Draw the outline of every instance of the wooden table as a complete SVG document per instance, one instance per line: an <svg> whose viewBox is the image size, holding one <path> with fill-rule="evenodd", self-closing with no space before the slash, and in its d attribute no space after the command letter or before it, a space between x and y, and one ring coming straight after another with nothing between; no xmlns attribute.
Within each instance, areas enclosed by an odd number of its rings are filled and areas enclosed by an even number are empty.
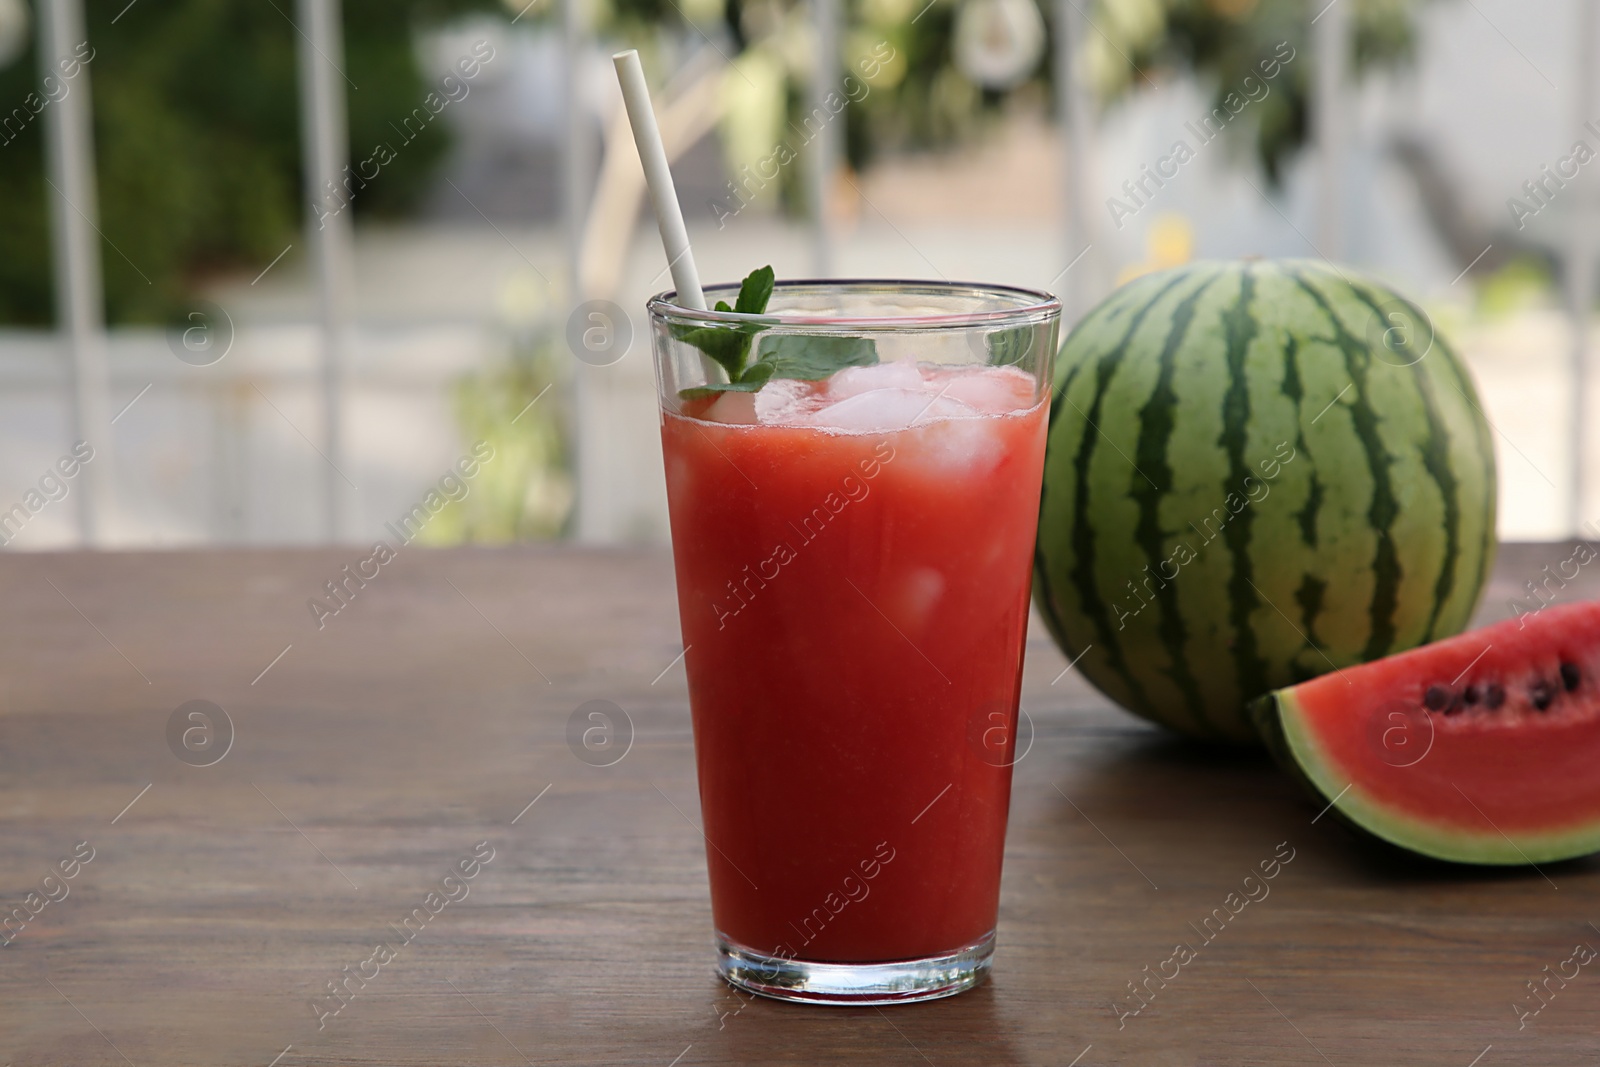
<svg viewBox="0 0 1600 1067"><path fill-rule="evenodd" d="M947 1001L883 1010L806 1008L740 997L712 976L707 885L671 573L665 552L530 548L430 552L407 547L319 631L306 601L362 554L352 550L0 556L0 901L13 908L83 841L94 855L0 954L0 1064L651 1064L764 1063L961 1064L1571 1064L1594 1061L1600 1046L1600 968L1587 969L1521 1029L1513 1005L1581 941L1600 947L1600 864L1480 873L1385 861L1351 843L1262 759L1195 751L1115 709L1078 679L1038 629L1030 640L1024 701L1037 737L1017 768L995 972L985 987ZM1294 852L1265 899L1246 907L1139 1015L1119 1021L1111 1002L1135 1006L1127 984L1153 969L1283 841ZM372 947L485 840L494 858L334 1016L312 1006L348 968L373 975ZM609 768L581 763L565 739L572 710L591 698L616 702L635 726L632 750ZM197 698L224 708L235 737L218 763L189 766L167 744L174 709ZM1499 617L1525 578L1569 553L1559 545L1506 548L1482 616Z"/></svg>

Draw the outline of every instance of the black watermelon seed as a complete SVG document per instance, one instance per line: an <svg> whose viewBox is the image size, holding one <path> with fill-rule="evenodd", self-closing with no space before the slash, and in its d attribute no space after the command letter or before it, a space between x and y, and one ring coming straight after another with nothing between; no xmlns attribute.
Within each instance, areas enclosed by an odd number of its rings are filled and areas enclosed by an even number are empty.
<svg viewBox="0 0 1600 1067"><path fill-rule="evenodd" d="M1444 714L1448 716L1458 714L1464 710L1464 703L1462 695L1458 694L1454 694L1448 705L1444 710Z"/></svg>
<svg viewBox="0 0 1600 1067"><path fill-rule="evenodd" d="M1432 685L1427 688L1424 695L1424 704L1429 710L1438 711L1444 709L1450 702L1450 693L1445 687L1438 685Z"/></svg>
<svg viewBox="0 0 1600 1067"><path fill-rule="evenodd" d="M1542 712L1548 709L1554 697L1553 686L1548 682L1542 679L1533 683L1530 689L1530 698L1535 709Z"/></svg>
<svg viewBox="0 0 1600 1067"><path fill-rule="evenodd" d="M1463 696L1465 704L1469 705L1476 705L1481 699L1481 692L1477 686L1473 685L1469 685L1465 690Z"/></svg>
<svg viewBox="0 0 1600 1067"><path fill-rule="evenodd" d="M1503 688L1497 684L1490 684L1487 688L1484 699L1486 707L1492 710L1500 708L1504 703L1506 694Z"/></svg>
<svg viewBox="0 0 1600 1067"><path fill-rule="evenodd" d="M1562 663L1559 668L1562 681L1567 692L1573 692L1578 688L1581 678L1580 672L1576 665L1568 663Z"/></svg>

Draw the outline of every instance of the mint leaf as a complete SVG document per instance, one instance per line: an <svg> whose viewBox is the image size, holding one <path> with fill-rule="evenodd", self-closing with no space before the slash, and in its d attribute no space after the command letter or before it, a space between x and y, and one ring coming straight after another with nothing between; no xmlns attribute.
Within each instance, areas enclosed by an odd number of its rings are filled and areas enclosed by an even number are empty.
<svg viewBox="0 0 1600 1067"><path fill-rule="evenodd" d="M771 364L757 363L748 366L739 380L724 384L683 389L679 391L679 397L686 400L717 396L724 392L755 392L760 390L773 375Z"/></svg>
<svg viewBox="0 0 1600 1067"><path fill-rule="evenodd" d="M819 334L786 334L762 337L758 350L758 361L751 369L765 365L773 366L771 377L807 380L823 380L844 367L873 365L879 362L874 341L870 338Z"/></svg>
<svg viewBox="0 0 1600 1067"><path fill-rule="evenodd" d="M785 334L761 338L755 362L748 362L754 336L770 327L756 322L692 327L673 326L673 336L697 348L722 368L729 380L724 384L710 384L678 391L682 399L699 399L727 392L756 392L772 378L819 381L846 367L879 363L875 343L871 338L817 334ZM764 314L775 286L774 270L768 265L751 272L743 281L734 308L719 300L716 311L753 315Z"/></svg>
<svg viewBox="0 0 1600 1067"><path fill-rule="evenodd" d="M698 349L721 367L731 379L735 379L743 368L750 341L750 335L737 327L717 325L713 326L688 328L674 326L673 333L678 339Z"/></svg>
<svg viewBox="0 0 1600 1067"><path fill-rule="evenodd" d="M758 362L752 364L745 369L736 384L743 386L750 386L752 390L760 388L769 379L776 376L774 364Z"/></svg>
<svg viewBox="0 0 1600 1067"><path fill-rule="evenodd" d="M700 327L673 326L672 331L674 337L698 349L722 368L732 383L738 381L745 368L753 335L768 328L760 324L719 324ZM719 313L764 314L775 284L773 268L766 266L750 273L742 282L735 307L719 300L714 308Z"/></svg>
<svg viewBox="0 0 1600 1067"><path fill-rule="evenodd" d="M743 281L733 310L744 314L761 314L765 312L775 285L775 275L772 267L769 265L751 272ZM720 301L718 310L722 310Z"/></svg>
<svg viewBox="0 0 1600 1067"><path fill-rule="evenodd" d="M729 383L681 390L680 397L690 399L711 396L724 391L755 392L773 378L819 381L846 367L871 365L879 362L875 343L871 338L808 334L785 334L764 336L760 341L757 360L746 366L740 375Z"/></svg>
<svg viewBox="0 0 1600 1067"><path fill-rule="evenodd" d="M757 392L766 382L740 382L728 383L712 386L692 387L679 390L679 397L683 400L693 400L719 396L727 392Z"/></svg>

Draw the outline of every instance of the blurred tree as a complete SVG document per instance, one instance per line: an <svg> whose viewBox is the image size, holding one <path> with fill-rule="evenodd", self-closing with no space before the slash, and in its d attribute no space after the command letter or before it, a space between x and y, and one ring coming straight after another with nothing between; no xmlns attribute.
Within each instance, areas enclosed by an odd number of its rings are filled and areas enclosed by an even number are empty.
<svg viewBox="0 0 1600 1067"><path fill-rule="evenodd" d="M1305 0L1081 0L1091 24L1080 58L1103 105L1109 106L1130 93L1177 74L1190 73L1212 89L1217 106L1266 60L1281 41L1295 48L1297 61L1288 65L1250 117L1257 157L1269 180L1276 183L1284 164L1306 142L1310 25L1315 9ZM978 0L934 0L931 7L902 12L903 0L859 0L862 27L903 49L907 70L904 77L851 116L851 159L858 164L883 145L935 145L960 138L1013 95L1039 96L1050 89L1053 65L1047 53L1031 76L1002 92L975 85L956 63L953 42L959 8ZM1416 43L1415 12L1425 0L1337 0L1353 6L1355 76L1410 60ZM1052 26L1051 50L1060 38ZM1044 12L1054 18L1053 3Z"/></svg>
<svg viewBox="0 0 1600 1067"><path fill-rule="evenodd" d="M196 280L213 271L264 265L300 233L308 202L301 179L294 1L164 0L159 3L86 5L93 98L106 301L111 322L158 321L173 313ZM7 204L7 224L0 228L0 323L33 324L54 321L43 155L44 118L25 103L31 92L44 96L35 48L31 47L0 74L0 115L14 119L0 134L0 202ZM397 140L389 124L407 116L444 72L422 71L416 56L415 32L470 11L504 9L491 0L343 0L351 162L364 159L378 140ZM430 124L352 202L357 215L390 215L412 203L448 142L443 124ZM53 93L74 91L73 82L63 79Z"/></svg>
<svg viewBox="0 0 1600 1067"><path fill-rule="evenodd" d="M1048 107L1053 66L1050 55L1060 35L1052 25L1044 48L1032 37L1045 23L1010 0L841 0L849 26L841 59L843 71L866 81L871 89L844 109L848 159L858 170L880 153L941 147L964 140L1015 100ZM1133 91L1190 73L1213 92L1218 105L1286 41L1295 51L1266 96L1235 129L1253 138L1255 155L1272 183L1306 141L1310 22L1316 11L1310 0L1075 0L1092 23L1080 56L1102 105L1109 108ZM801 127L811 106L808 84L814 38L809 0L725 0L721 27L698 15L686 26L685 9L657 10L666 0L611 0L615 29L636 33L640 24L654 18L686 35L722 36L730 48L782 59L787 75L786 102L780 113L758 120L755 107L739 108L753 143ZM1337 0L1353 6L1355 76L1408 61L1416 45L1415 14L1425 0ZM784 169L785 203L799 207L798 168ZM873 65L873 76L862 79L862 61L889 48L891 61ZM994 77L1021 56L1032 68ZM1053 21L1056 4L1045 2L1042 13Z"/></svg>
<svg viewBox="0 0 1600 1067"><path fill-rule="evenodd" d="M574 495L567 454L565 416L554 373L559 340L549 334L520 340L506 363L465 376L455 386L455 409L465 442L485 442L495 450L463 500L449 503L423 531L424 544L497 543L554 537L566 532Z"/></svg>
<svg viewBox="0 0 1600 1067"><path fill-rule="evenodd" d="M1096 29L1086 44L1086 60L1101 98L1110 103L1144 83L1145 78L1175 69L1191 71L1214 90L1214 107L1229 93L1238 93L1245 76L1260 76L1259 63L1271 58L1281 41L1295 49L1296 60L1286 65L1263 100L1251 106L1255 154L1269 181L1277 184L1285 164L1302 147L1308 135L1308 90L1312 75L1309 23L1321 4L1300 0L1097 0L1094 13ZM1352 5L1354 79L1380 68L1397 66L1412 59L1416 43L1415 14L1425 0L1336 0Z"/></svg>

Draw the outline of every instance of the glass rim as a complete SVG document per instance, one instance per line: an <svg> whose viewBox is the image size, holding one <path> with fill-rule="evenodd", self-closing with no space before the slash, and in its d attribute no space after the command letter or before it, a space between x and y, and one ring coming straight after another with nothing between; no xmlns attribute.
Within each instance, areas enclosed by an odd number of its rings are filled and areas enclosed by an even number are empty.
<svg viewBox="0 0 1600 1067"><path fill-rule="evenodd" d="M666 290L651 297L645 305L650 316L687 324L730 325L758 323L765 326L835 329L892 330L956 330L1039 321L1061 315L1061 300L1047 291L1003 284L936 280L847 278L843 279L799 279L776 282L773 292L824 291L869 293L887 291L944 295L968 294L1014 301L1016 305L997 309L928 314L884 315L827 315L799 312L756 314L693 309L674 302L677 290ZM740 282L707 285L704 290L708 297L736 295Z"/></svg>

